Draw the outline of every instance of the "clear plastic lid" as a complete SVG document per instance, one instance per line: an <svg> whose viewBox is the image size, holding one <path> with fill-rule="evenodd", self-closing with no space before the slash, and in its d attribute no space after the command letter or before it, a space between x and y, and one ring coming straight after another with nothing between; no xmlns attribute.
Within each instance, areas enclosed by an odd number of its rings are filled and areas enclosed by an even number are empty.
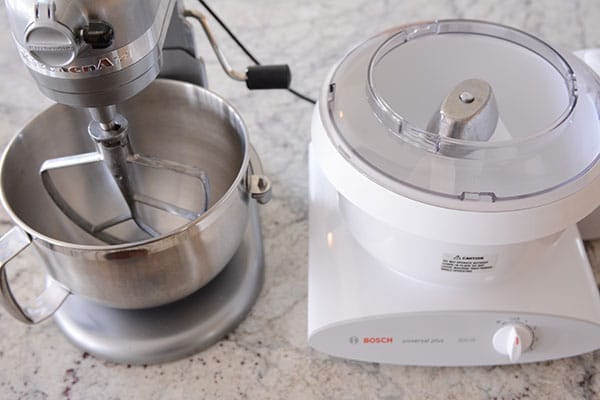
<svg viewBox="0 0 600 400"><path fill-rule="evenodd" d="M597 161L600 150L600 86L597 77L583 64L569 54L562 54L537 38L512 28L479 21L447 20L413 25L386 32L362 44L349 53L333 72L327 99L326 115L335 129L329 133L331 139L344 147L358 166L368 166L364 172L374 179L382 178L399 184L391 189L401 192L406 185L429 193L462 200L491 202L518 199L545 193L570 182L585 174Z"/></svg>

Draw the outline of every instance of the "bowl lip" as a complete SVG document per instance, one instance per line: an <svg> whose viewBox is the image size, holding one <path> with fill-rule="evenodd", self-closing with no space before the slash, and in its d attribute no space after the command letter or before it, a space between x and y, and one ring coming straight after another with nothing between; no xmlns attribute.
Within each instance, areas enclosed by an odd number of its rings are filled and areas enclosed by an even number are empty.
<svg viewBox="0 0 600 400"><path fill-rule="evenodd" d="M159 242L163 243L167 240L171 240L187 233L191 227L201 224L205 221L215 218L216 214L224 212L225 204L239 189L239 185L246 177L250 163L250 147L248 131L245 122L236 108L221 96L206 88L186 82L160 78L155 80L146 88L141 93L151 87L160 86L178 86L182 89L200 92L224 105L239 125L238 133L242 142L244 156L237 175L228 189L208 210L199 217L163 235L141 241L112 245L89 245L72 243L55 239L36 231L20 219L9 205L5 193L3 185L4 179L4 167L8 154L25 129L29 127L36 119L58 107L65 107L65 105L58 103L53 104L37 113L13 136L6 146L0 159L0 202L14 224L23 230L34 239L53 249L60 248L70 251L90 251L110 253L117 251L141 248L146 248Z"/></svg>

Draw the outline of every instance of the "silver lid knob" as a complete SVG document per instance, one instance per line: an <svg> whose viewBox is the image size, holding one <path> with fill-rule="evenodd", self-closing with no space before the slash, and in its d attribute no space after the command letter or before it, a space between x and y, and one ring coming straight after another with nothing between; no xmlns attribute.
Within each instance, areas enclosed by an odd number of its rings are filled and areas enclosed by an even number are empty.
<svg viewBox="0 0 600 400"><path fill-rule="evenodd" d="M468 79L457 85L444 100L440 108L433 116L428 126L429 132L437 132L440 136L473 141L487 141L495 133L499 118L498 109L491 86L485 81L478 79Z"/></svg>

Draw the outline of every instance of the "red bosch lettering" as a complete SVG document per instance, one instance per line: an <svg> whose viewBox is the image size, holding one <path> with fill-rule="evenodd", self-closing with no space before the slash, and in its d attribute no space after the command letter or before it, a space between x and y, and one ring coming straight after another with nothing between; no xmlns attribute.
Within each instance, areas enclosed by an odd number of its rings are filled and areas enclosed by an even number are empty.
<svg viewBox="0 0 600 400"><path fill-rule="evenodd" d="M393 337L364 337L363 339L363 343L366 344L389 344L393 343Z"/></svg>

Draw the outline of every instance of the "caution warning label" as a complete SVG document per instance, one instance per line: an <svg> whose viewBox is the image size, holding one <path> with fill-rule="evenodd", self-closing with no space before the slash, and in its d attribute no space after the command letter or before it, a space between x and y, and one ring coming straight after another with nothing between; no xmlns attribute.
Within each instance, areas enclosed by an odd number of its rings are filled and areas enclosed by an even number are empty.
<svg viewBox="0 0 600 400"><path fill-rule="evenodd" d="M495 255L481 255L477 256L454 254L444 254L441 264L441 270L451 272L474 273L478 272L489 271L493 269L495 265L497 256Z"/></svg>

